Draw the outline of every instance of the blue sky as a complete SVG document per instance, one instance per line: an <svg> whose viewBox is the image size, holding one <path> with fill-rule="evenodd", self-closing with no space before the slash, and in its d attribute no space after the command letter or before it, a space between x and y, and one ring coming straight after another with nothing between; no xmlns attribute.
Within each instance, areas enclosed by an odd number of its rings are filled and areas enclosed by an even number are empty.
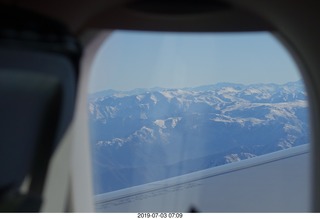
<svg viewBox="0 0 320 219"><path fill-rule="evenodd" d="M265 32L261 33L168 33L125 31L115 31L108 37L99 51L92 66L89 87L89 93L110 89L121 90L130 90L136 88L149 88L156 87L173 88L192 87L223 82L229 82L246 84L259 83L285 83L291 81L296 81L300 79L297 67L288 53L280 43L270 34Z"/></svg>

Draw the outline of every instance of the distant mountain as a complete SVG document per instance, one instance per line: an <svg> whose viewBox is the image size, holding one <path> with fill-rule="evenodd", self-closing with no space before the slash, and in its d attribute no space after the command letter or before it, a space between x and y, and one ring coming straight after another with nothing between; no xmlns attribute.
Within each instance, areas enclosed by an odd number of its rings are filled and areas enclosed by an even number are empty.
<svg viewBox="0 0 320 219"><path fill-rule="evenodd" d="M118 91L111 89L106 90L93 93L89 95L89 98L92 99L96 99L103 98L111 96L121 96L136 95L141 94L147 92L160 91L165 90L165 88L155 87L153 88L147 88L149 89L141 88L137 88L132 90L126 91Z"/></svg>
<svg viewBox="0 0 320 219"><path fill-rule="evenodd" d="M281 85L271 84L259 84L247 85L223 83L192 88L174 89L140 89L126 92L106 91L105 96L93 95L89 97L88 105L90 122L91 141L94 165L94 178L102 183L95 188L95 193L102 193L158 180L253 157L307 143L309 142L308 108L305 91L302 82L298 81Z"/></svg>

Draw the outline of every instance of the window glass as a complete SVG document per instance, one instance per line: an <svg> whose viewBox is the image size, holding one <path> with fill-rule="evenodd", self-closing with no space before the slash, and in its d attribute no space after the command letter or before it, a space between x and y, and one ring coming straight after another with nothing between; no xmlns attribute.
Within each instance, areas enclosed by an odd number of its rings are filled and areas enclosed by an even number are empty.
<svg viewBox="0 0 320 219"><path fill-rule="evenodd" d="M307 95L296 65L286 51L272 35L266 32L248 33L169 33L114 31L99 50L93 66L88 95L88 106L95 195L107 193L172 178L254 158L267 154L304 145L310 142Z"/></svg>

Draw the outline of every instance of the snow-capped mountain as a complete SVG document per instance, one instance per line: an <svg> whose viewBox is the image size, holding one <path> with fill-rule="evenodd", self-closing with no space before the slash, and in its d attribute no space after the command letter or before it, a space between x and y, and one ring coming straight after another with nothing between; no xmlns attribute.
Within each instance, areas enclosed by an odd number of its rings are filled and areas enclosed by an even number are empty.
<svg viewBox="0 0 320 219"><path fill-rule="evenodd" d="M308 108L305 91L302 82L298 81L281 85L273 84L261 84L247 85L224 83L193 88L173 89L137 89L131 92L110 91L89 96L88 106L90 122L91 141L94 164L94 175L96 179L107 183L101 183L100 187L95 188L97 194L162 179L253 157L307 143L309 142Z"/></svg>

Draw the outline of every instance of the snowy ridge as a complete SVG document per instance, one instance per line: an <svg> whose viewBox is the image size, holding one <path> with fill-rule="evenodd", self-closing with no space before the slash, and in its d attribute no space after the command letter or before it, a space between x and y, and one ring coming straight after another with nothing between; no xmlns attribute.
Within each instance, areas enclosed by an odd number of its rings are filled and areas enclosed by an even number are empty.
<svg viewBox="0 0 320 219"><path fill-rule="evenodd" d="M91 131L91 142L95 167L95 177L103 181L107 180L112 183L102 184L100 188L96 188L96 193L106 192L159 180L243 160L248 159L268 153L309 143L308 105L305 91L302 83L298 81L281 85L271 84L265 84L243 85L227 83L223 83L192 88L176 89L137 89L131 92L113 92L105 96L89 96L88 109Z"/></svg>

